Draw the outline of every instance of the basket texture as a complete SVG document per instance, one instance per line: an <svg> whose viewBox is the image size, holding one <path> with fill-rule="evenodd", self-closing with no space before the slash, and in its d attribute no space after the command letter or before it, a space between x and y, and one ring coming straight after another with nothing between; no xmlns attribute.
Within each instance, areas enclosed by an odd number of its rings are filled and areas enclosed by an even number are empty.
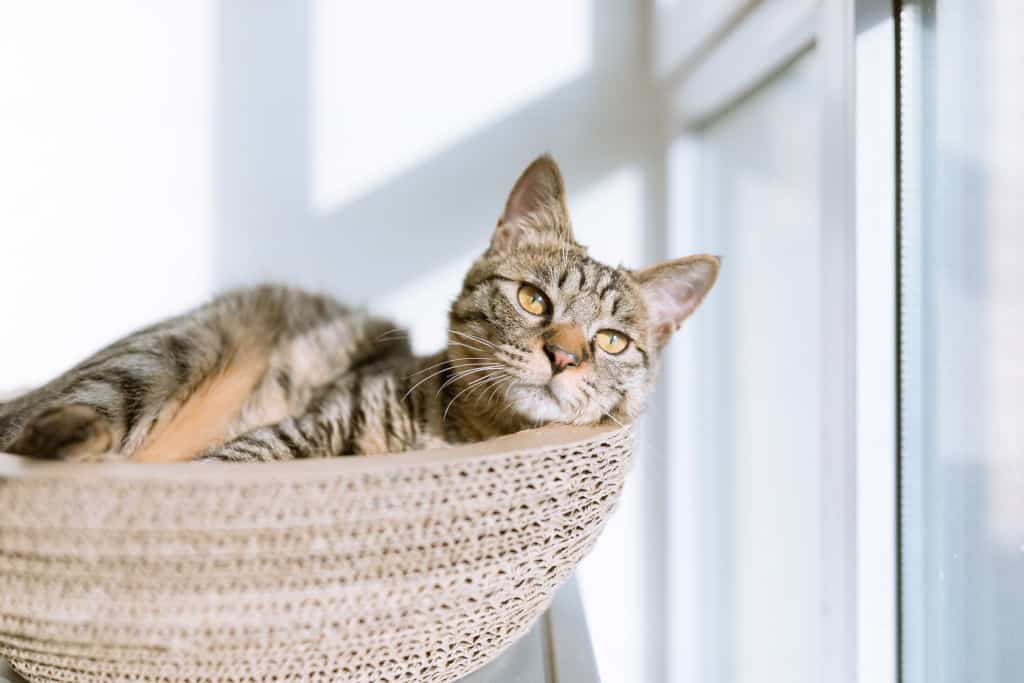
<svg viewBox="0 0 1024 683"><path fill-rule="evenodd" d="M619 495L634 442L630 429L549 427L479 444L437 451L251 465L111 465L43 464L0 454L0 654L30 681L210 681L450 681L484 665L526 631L595 540Z"/></svg>

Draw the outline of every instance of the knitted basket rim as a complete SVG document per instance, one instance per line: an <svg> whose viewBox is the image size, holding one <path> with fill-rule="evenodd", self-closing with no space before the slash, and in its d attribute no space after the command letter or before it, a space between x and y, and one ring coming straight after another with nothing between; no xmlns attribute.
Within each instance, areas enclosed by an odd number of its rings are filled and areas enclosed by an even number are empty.
<svg viewBox="0 0 1024 683"><path fill-rule="evenodd" d="M79 480L95 478L188 480L193 481L205 480L223 482L228 473L232 481L301 478L314 474L336 474L392 470L403 465L419 465L451 463L507 453L527 453L587 444L630 431L633 427L550 425L470 444L395 453L386 453L248 464L176 462L172 463L82 463L58 462L0 452L0 480L31 479L40 477Z"/></svg>

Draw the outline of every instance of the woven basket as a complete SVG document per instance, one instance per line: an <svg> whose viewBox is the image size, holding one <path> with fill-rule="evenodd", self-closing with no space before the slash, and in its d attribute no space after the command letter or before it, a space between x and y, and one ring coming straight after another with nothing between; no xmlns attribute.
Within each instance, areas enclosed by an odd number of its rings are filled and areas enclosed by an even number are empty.
<svg viewBox="0 0 1024 683"><path fill-rule="evenodd" d="M620 493L632 451L630 429L549 427L465 447L395 455L250 465L210 464L132 465L48 464L0 454L0 654L30 681L236 681L451 681L485 664L525 632L594 541Z"/></svg>

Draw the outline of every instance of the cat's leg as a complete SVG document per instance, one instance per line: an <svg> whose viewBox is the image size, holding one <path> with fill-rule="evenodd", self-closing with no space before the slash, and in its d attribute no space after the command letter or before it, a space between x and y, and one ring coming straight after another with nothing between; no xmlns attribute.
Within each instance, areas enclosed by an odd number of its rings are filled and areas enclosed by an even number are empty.
<svg viewBox="0 0 1024 683"><path fill-rule="evenodd" d="M45 458L87 460L91 457L120 452L125 458L142 442L158 420L162 409L172 397L187 392L217 367L225 352L225 340L206 327L201 320L186 321L178 319L143 330L113 344L45 386L0 406L0 451Z"/></svg>
<svg viewBox="0 0 1024 683"><path fill-rule="evenodd" d="M398 422L404 410L404 385L394 381L397 372L405 373L412 356L406 339L390 337L391 324L373 318L346 322L342 333L359 338L354 349L327 369L338 371L332 380L318 385L308 385L295 414L285 417L275 417L263 426L246 427L267 412L260 409L266 391L275 391L280 371L296 367L296 363L273 364L265 380L253 393L250 406L243 410L239 426L245 430L221 444L208 449L196 459L202 461L253 462L330 457L355 454L369 448L374 452L409 447L399 439L379 438L381 431L390 432L390 421ZM300 348L332 348L323 340L299 339ZM297 394L293 382L287 382L293 401ZM320 333L337 336L338 331L327 329ZM308 366L308 360L298 365ZM306 370L306 382L311 377Z"/></svg>
<svg viewBox="0 0 1024 683"><path fill-rule="evenodd" d="M199 461L260 462L309 458L319 458L353 454L357 452L357 440L367 424L367 412L364 408L368 385L375 383L371 377L378 366L369 366L346 373L318 388L302 415L283 419L273 424L253 429L210 449L199 457Z"/></svg>
<svg viewBox="0 0 1024 683"><path fill-rule="evenodd" d="M341 455L345 446L341 423L321 415L305 415L298 418L287 418L275 424L254 429L208 450L197 459L201 462L265 462L309 458L323 458Z"/></svg>

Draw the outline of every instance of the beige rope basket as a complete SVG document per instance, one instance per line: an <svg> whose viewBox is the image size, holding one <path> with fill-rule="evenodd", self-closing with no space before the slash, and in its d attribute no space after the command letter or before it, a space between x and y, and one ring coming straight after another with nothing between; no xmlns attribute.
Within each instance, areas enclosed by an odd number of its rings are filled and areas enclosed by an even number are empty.
<svg viewBox="0 0 1024 683"><path fill-rule="evenodd" d="M98 465L46 463L0 454L0 656L31 681L249 682L254 681L450 681L482 666L527 630L596 539L621 490L633 447L631 429L548 427L465 447L412 453L261 464Z"/></svg>

